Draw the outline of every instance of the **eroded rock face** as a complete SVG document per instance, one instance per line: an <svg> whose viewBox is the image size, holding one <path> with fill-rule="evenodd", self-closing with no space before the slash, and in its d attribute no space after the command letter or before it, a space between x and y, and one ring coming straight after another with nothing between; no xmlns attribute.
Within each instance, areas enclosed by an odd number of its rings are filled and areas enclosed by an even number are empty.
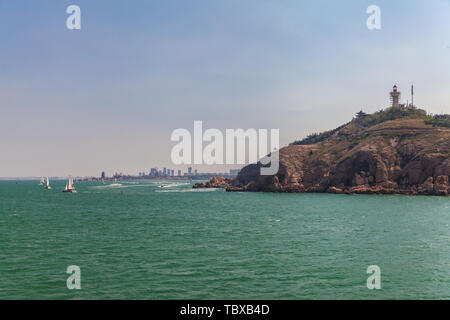
<svg viewBox="0 0 450 320"><path fill-rule="evenodd" d="M242 169L227 191L305 192L384 194L441 195L446 196L450 194L449 178L450 174L450 129L428 127L421 123L409 121L402 124L399 119L388 123L384 123L382 129L355 130L356 123L351 123L343 129L345 134L338 133L321 143L313 145L291 145L280 150L280 168L276 176L260 176L261 163L253 164Z"/></svg>

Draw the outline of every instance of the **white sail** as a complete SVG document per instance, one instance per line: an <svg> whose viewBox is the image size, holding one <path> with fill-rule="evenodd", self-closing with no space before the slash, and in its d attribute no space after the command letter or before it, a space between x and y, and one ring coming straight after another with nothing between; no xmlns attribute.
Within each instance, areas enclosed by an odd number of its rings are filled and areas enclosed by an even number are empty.
<svg viewBox="0 0 450 320"><path fill-rule="evenodd" d="M73 184L73 179L70 175L66 184L65 189L64 188L63 192L75 193L77 192Z"/></svg>
<svg viewBox="0 0 450 320"><path fill-rule="evenodd" d="M49 179L47 176L46 181L46 185L47 187L51 184L49 184Z"/></svg>
<svg viewBox="0 0 450 320"><path fill-rule="evenodd" d="M68 189L72 190L73 189L74 189L73 183L73 179L70 175L69 177L68 184Z"/></svg>

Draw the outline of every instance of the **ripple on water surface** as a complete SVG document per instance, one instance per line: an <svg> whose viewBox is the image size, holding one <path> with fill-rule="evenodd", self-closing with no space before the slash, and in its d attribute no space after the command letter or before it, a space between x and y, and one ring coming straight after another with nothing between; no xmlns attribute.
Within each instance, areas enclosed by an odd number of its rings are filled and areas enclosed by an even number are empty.
<svg viewBox="0 0 450 320"><path fill-rule="evenodd" d="M91 182L78 183L78 194L61 193L65 182L53 181L53 190L44 190L34 182L16 182L0 181L0 299L232 299L392 299L450 298L450 257L449 198L429 197L303 194L228 193L221 189L192 189L192 183L167 181L123 181L102 185ZM367 290L366 285L368 265L380 265L382 276L382 290ZM82 290L68 290L66 268L70 265L80 265L82 276Z"/></svg>

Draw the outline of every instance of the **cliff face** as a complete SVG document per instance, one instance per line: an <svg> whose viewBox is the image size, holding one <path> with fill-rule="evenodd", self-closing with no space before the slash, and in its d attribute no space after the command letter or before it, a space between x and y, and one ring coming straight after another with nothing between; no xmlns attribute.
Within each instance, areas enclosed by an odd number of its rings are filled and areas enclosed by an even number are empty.
<svg viewBox="0 0 450 320"><path fill-rule="evenodd" d="M366 125L356 119L335 131L318 143L306 145L291 145L280 149L280 169L275 176L263 176L259 175L261 163L245 166L226 191L304 192L352 193L383 194L443 195L448 196L450 192L449 178L450 174L450 128L434 127L425 123L424 119L412 119L407 117L371 125Z"/></svg>

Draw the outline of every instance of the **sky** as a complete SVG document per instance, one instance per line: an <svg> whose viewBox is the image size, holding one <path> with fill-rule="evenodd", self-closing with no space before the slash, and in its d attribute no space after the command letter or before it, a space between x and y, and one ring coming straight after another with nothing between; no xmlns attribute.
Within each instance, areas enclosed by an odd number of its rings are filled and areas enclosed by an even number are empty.
<svg viewBox="0 0 450 320"><path fill-rule="evenodd" d="M360 109L371 113L389 106L389 92L395 82L403 93L403 102L409 99L410 84L415 86L415 104L431 113L450 113L450 2L446 0L301 1L297 0L149 0L145 1L79 0L66 1L40 0L0 0L0 177L55 176L99 176L101 171L136 174L152 167L183 169L187 166L172 165L170 154L175 143L169 139L176 128L185 128L192 132L194 120L202 120L204 129L251 128L279 129L282 147L311 133L332 129L351 120ZM73 3L81 8L81 30L68 30L66 8ZM381 30L369 30L366 26L368 5L378 5L381 10ZM200 171L225 171L215 166L197 165Z"/></svg>

